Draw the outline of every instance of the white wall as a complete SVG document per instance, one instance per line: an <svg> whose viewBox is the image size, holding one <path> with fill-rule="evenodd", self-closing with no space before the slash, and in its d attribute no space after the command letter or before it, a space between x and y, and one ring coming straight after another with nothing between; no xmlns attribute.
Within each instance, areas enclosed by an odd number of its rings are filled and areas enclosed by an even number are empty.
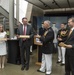
<svg viewBox="0 0 74 75"><path fill-rule="evenodd" d="M19 21L22 22L21 19L24 17L26 17L27 5L29 4L24 0L20 0L19 3Z"/></svg>
<svg viewBox="0 0 74 75"><path fill-rule="evenodd" d="M43 16L44 14L43 10L38 7L33 5L32 14L32 16Z"/></svg>
<svg viewBox="0 0 74 75"><path fill-rule="evenodd" d="M28 2L27 2L24 0L19 0L19 21L22 22L21 19L26 16L26 14ZM9 0L0 0L0 4L5 10L9 12ZM14 0L14 16L16 19L16 13L17 15L16 10L16 0Z"/></svg>
<svg viewBox="0 0 74 75"><path fill-rule="evenodd" d="M16 18L16 0L14 0L14 18Z"/></svg>
<svg viewBox="0 0 74 75"><path fill-rule="evenodd" d="M3 8L9 12L9 0L0 0L0 4Z"/></svg>
<svg viewBox="0 0 74 75"><path fill-rule="evenodd" d="M31 19L32 13L33 5L30 3L28 3L27 11L26 16L29 22Z"/></svg>

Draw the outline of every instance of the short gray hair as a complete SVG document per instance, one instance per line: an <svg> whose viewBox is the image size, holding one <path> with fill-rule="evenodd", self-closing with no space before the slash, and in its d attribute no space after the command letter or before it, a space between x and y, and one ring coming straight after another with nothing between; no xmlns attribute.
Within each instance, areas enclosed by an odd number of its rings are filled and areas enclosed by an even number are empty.
<svg viewBox="0 0 74 75"><path fill-rule="evenodd" d="M50 25L51 22L48 20L43 21L46 22Z"/></svg>

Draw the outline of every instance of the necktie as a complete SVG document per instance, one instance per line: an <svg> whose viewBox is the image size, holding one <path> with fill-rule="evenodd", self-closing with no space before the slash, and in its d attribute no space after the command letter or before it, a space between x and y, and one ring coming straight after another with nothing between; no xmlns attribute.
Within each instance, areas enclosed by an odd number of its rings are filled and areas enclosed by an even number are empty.
<svg viewBox="0 0 74 75"><path fill-rule="evenodd" d="M68 36L70 36L72 32L72 31L71 29Z"/></svg>
<svg viewBox="0 0 74 75"><path fill-rule="evenodd" d="M26 35L26 27L24 26L23 36L24 35ZM27 40L25 39L24 37L23 41Z"/></svg>
<svg viewBox="0 0 74 75"><path fill-rule="evenodd" d="M26 27L24 25L24 30L23 34L26 35Z"/></svg>

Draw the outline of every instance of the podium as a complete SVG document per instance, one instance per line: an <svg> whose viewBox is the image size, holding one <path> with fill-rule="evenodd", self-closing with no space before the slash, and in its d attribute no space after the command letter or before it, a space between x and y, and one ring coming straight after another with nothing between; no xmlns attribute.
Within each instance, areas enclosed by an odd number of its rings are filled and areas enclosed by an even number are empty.
<svg viewBox="0 0 74 75"><path fill-rule="evenodd" d="M0 38L0 41L6 41L7 45L6 43L7 49L7 62L9 63L16 64L20 64L21 63L20 54L19 41L20 40L14 40L7 38Z"/></svg>
<svg viewBox="0 0 74 75"><path fill-rule="evenodd" d="M13 64L20 64L21 62L20 53L19 40L7 40L8 50L8 60L7 58L8 61L6 62Z"/></svg>
<svg viewBox="0 0 74 75"><path fill-rule="evenodd" d="M39 46L42 46L42 43L41 42L37 42L37 40L35 40L39 37L34 37L34 44L37 45L37 60L36 65L41 65L40 61L39 63L38 60L38 54Z"/></svg>

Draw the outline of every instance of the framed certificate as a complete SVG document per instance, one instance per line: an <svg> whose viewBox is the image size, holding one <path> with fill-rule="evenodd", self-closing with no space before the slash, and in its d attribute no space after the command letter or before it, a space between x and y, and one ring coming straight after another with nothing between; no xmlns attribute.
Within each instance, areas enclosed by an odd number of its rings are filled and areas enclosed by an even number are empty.
<svg viewBox="0 0 74 75"><path fill-rule="evenodd" d="M41 41L38 39L40 38L34 37L34 44L37 45L42 45Z"/></svg>

